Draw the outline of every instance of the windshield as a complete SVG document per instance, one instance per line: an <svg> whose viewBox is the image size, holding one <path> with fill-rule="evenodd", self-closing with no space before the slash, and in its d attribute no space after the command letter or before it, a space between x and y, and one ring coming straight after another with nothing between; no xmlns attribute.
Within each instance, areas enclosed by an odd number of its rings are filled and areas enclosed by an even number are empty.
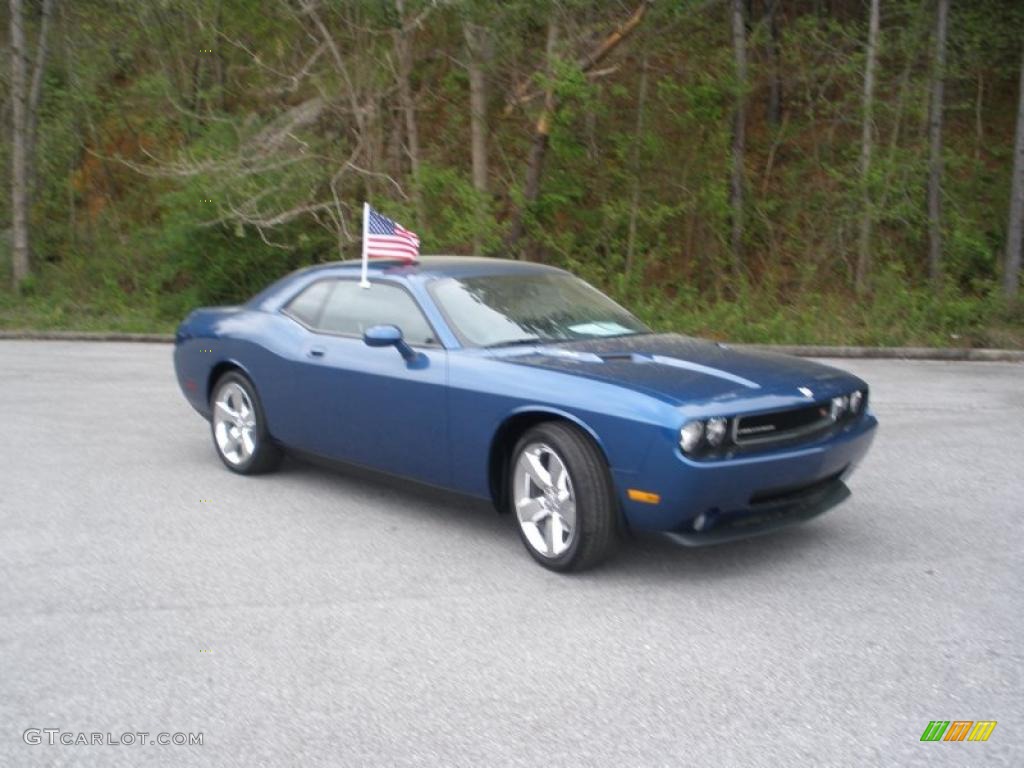
<svg viewBox="0 0 1024 768"><path fill-rule="evenodd" d="M456 333L464 343L473 346L491 347L521 343L603 338L651 332L638 319L585 282L569 274L553 273L494 275L459 279L447 278L431 283L429 290Z"/></svg>

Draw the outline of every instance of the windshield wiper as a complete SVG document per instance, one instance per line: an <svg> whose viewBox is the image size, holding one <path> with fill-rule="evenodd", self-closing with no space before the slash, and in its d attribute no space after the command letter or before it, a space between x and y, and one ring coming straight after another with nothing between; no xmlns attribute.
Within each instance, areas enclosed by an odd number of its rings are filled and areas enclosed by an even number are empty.
<svg viewBox="0 0 1024 768"><path fill-rule="evenodd" d="M516 339L492 343L482 346L486 349L520 345L543 343L543 340L539 337L524 337Z"/></svg>

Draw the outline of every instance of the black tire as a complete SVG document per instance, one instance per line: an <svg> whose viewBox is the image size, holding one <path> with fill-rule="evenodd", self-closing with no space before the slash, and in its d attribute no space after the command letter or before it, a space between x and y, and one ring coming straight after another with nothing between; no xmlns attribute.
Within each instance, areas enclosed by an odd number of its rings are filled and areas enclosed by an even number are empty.
<svg viewBox="0 0 1024 768"><path fill-rule="evenodd" d="M588 435L576 426L566 422L553 421L542 423L528 430L517 443L511 455L508 476L509 507L516 518L516 527L526 549L535 560L546 568L559 572L580 571L594 567L612 555L617 547L619 507L608 467L602 452ZM567 469L575 500L575 527L566 550L558 555L544 555L531 543L520 520L516 507L516 465L525 449L541 444L552 449Z"/></svg>
<svg viewBox="0 0 1024 768"><path fill-rule="evenodd" d="M248 377L238 370L227 371L220 377L212 388L210 400L211 420L211 434L217 455L228 469L239 474L254 475L269 472L277 468L283 456L283 451L273 440L268 431L264 410L255 387ZM243 390L250 403L254 422L252 433L254 449L248 457L239 461L233 461L226 456L218 441L218 412L216 404L219 397L225 389L233 384Z"/></svg>

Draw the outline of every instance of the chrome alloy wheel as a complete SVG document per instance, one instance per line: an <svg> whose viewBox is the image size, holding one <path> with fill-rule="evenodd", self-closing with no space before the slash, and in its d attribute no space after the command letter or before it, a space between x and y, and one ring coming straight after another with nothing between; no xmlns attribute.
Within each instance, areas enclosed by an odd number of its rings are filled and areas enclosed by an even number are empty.
<svg viewBox="0 0 1024 768"><path fill-rule="evenodd" d="M215 400L213 417L215 439L219 450L223 457L233 465L239 465L249 460L256 448L256 415L250 397L243 387L233 381L224 385L218 392Z"/></svg>
<svg viewBox="0 0 1024 768"><path fill-rule="evenodd" d="M543 443L531 443L524 448L517 459L513 473L513 499L519 524L526 539L534 550L545 557L554 558L566 552L573 543L576 526L576 501L571 478L563 460L551 447Z"/></svg>

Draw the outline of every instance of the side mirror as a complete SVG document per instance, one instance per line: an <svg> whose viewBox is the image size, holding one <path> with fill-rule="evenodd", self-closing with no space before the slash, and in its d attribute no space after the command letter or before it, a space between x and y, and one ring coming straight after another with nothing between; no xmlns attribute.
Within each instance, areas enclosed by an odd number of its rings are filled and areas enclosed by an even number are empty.
<svg viewBox="0 0 1024 768"><path fill-rule="evenodd" d="M363 336L364 344L373 347L379 347L394 346L406 361L412 361L417 357L417 353L404 341L402 331L396 325L376 325L366 329Z"/></svg>

